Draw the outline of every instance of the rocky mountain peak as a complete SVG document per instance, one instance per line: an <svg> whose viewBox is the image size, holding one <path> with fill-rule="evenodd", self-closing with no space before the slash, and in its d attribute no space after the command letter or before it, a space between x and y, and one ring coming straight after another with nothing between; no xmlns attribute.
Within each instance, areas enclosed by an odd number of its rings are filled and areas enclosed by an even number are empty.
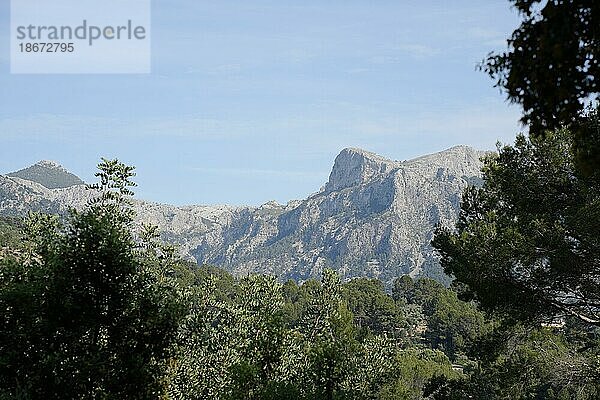
<svg viewBox="0 0 600 400"><path fill-rule="evenodd" d="M272 201L256 207L204 206L178 207L141 201L133 202L139 221L158 225L164 239L179 246L182 255L187 258L193 257L198 263L218 265L240 276L258 272L301 281L319 276L323 268L334 268L345 279L359 276L378 277L389 285L400 275L425 276L447 282L430 242L436 225L442 223L451 226L459 215L460 196L466 186L481 184L481 156L487 153L465 146L456 146L446 150L405 161L394 161L362 149L348 148L341 151L335 160L329 179L324 188L304 199L281 204ZM30 210L64 214L71 207L80 208L92 194L80 184L81 180L53 162L43 161L35 165L12 174L15 178L0 175L0 215L26 215Z"/></svg>
<svg viewBox="0 0 600 400"><path fill-rule="evenodd" d="M68 172L67 171L63 166L56 162L51 160L41 160L34 164L34 166L50 169L59 170L64 172Z"/></svg>
<svg viewBox="0 0 600 400"><path fill-rule="evenodd" d="M407 167L432 170L437 169L436 175L442 172L438 169L451 170L459 176L472 176L474 171L478 171L481 166L481 158L491 152L481 151L465 145L459 145L439 152L423 156L404 162Z"/></svg>
<svg viewBox="0 0 600 400"><path fill-rule="evenodd" d="M342 189L356 186L369 181L376 176L387 173L398 167L399 163L385 158L376 154L357 148L344 148L335 159L334 165L329 177L329 180L325 187L326 192L336 191Z"/></svg>
<svg viewBox="0 0 600 400"><path fill-rule="evenodd" d="M277 209L282 208L282 204L281 206L277 201L273 200L272 200L265 203L258 207L260 209Z"/></svg>
<svg viewBox="0 0 600 400"><path fill-rule="evenodd" d="M47 160L42 160L31 166L21 170L7 174L7 176L14 177L38 183L49 189L57 189L80 185L84 183L79 177L69 172L61 165L53 161Z"/></svg>

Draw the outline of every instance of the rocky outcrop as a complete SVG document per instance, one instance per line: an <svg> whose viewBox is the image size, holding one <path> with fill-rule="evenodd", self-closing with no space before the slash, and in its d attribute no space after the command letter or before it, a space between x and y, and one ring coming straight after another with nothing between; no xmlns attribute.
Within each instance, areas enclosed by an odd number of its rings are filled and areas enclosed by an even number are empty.
<svg viewBox="0 0 600 400"><path fill-rule="evenodd" d="M389 283L398 275L427 276L444 281L444 276L430 245L435 225L439 222L452 224L458 216L460 196L466 185L480 182L481 157L484 153L465 146L458 146L448 150L407 161L393 161L360 149L344 149L336 158L328 181L322 189L305 200L293 201L285 205L270 202L258 207L204 206L178 207L141 201L135 202L138 220L158 225L165 240L178 244L183 254L194 258L199 262L219 265L239 275L255 272L274 274L283 279L303 280L319 275L324 267L334 268L345 278L360 276L377 277ZM59 189L50 189L20 178L0 176L0 213L18 215L29 209L63 212L69 207L81 207L93 194L82 185Z"/></svg>
<svg viewBox="0 0 600 400"><path fill-rule="evenodd" d="M460 195L466 186L480 181L481 157L484 153L460 145L446 151L404 162L393 161L359 149L345 149L337 157L328 182L322 190L303 201L291 205L250 210L234 220L235 224L226 228L224 237L218 248L202 244L191 252L200 262L221 264L238 275L257 271L300 280L319 275L323 267L332 267L341 273L343 277L365 276L376 277L390 283L397 275L428 276L441 280L445 279L430 245L435 225L439 222L452 224L458 216Z"/></svg>

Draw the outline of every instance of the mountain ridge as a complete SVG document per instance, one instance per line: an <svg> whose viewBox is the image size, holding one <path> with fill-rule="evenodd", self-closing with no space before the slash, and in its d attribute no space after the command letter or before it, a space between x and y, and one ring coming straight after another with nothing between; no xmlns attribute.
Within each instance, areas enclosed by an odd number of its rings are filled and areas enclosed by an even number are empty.
<svg viewBox="0 0 600 400"><path fill-rule="evenodd" d="M452 223L458 216L460 195L466 186L480 181L481 156L487 153L465 146L456 146L446 150L406 161L394 161L362 149L344 148L336 158L327 183L318 191L304 199L290 201L283 205L273 201L257 206L205 206L199 205L175 206L138 200L133 201L138 220L158 225L164 239L179 245L183 255L195 259L198 263L219 265L238 275L256 272L278 275L281 279L303 280L318 276L324 267L334 268L345 278L360 276L377 277L389 283L398 275L429 276L442 281L447 280L429 243L436 223ZM68 207L81 208L94 194L81 185L52 189L15 177L0 176L0 214L22 215L29 210L64 213Z"/></svg>

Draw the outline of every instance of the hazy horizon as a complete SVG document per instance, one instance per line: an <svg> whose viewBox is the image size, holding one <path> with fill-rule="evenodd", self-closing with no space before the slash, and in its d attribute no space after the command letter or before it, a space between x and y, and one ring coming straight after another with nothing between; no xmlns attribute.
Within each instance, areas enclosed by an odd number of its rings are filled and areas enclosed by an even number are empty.
<svg viewBox="0 0 600 400"><path fill-rule="evenodd" d="M281 203L305 197L325 183L336 155L345 147L358 147L394 159L408 159L463 144L482 150L493 149L497 140L509 143L520 129L518 108L509 106L491 80L475 67L490 51L505 49L506 39L518 23L517 14L502 1L490 2L461 1L449 6L441 2L380 2L377 6L359 2L284 2L264 1L248 3L227 1L212 4L182 0L152 5L152 73L147 75L10 75L7 40L3 40L0 62L0 136L0 172L16 171L43 159L55 160L86 181L91 180L100 157L118 158L137 167L138 198L172 204L262 204L272 199ZM9 8L7 3L0 6L0 35L8 37Z"/></svg>

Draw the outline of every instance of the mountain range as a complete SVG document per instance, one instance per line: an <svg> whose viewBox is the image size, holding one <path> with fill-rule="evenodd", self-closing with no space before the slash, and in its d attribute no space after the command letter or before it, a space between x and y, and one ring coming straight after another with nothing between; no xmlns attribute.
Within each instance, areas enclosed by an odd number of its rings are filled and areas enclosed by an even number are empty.
<svg viewBox="0 0 600 400"><path fill-rule="evenodd" d="M238 275L256 272L273 274L281 278L301 281L319 276L324 267L334 268L345 279L359 276L376 277L389 284L399 275L424 276L447 282L430 244L436 223L452 224L456 221L462 192L467 185L481 185L481 158L485 153L466 146L457 146L447 150L406 161L394 161L364 150L353 148L343 149L336 158L327 183L318 191L307 198L282 204L271 202L255 207L221 206L175 206L139 200L134 201L138 221L158 225L164 240L177 244L182 254L202 264L218 265ZM0 177L0 215L21 216L33 211L63 214L70 208L81 208L94 195L79 178L53 162L42 161L32 166Z"/></svg>

